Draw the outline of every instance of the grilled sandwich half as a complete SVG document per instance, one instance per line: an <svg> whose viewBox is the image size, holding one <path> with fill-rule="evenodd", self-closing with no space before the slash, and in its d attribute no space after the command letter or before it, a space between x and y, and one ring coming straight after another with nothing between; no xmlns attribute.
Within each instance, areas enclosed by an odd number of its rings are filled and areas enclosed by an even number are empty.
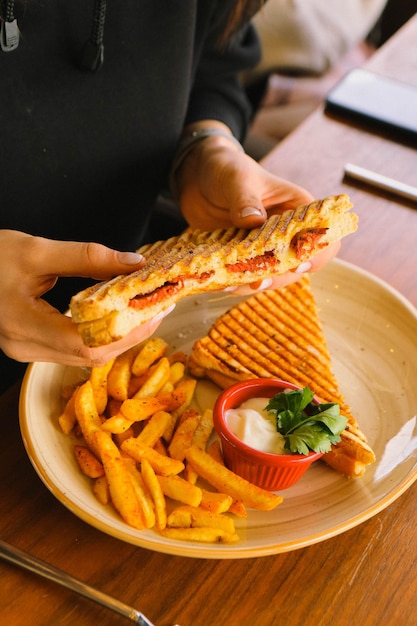
<svg viewBox="0 0 417 626"><path fill-rule="evenodd" d="M70 307L72 319L76 324L85 344L92 347L107 344L122 338L135 327L149 320L186 296L254 282L292 269L318 253L330 244L355 231L358 220L357 215L350 210L352 206L347 195L329 197L294 210L287 210L272 216L260 227L250 230L231 228L209 232L191 231L169 239L144 246L138 250L146 258L146 265L133 273L116 277L109 281L97 284L75 295L71 300Z"/></svg>
<svg viewBox="0 0 417 626"><path fill-rule="evenodd" d="M363 474L367 465L375 461L375 455L339 389L338 383L332 370L331 359L318 315L314 296L308 275L304 275L299 281L279 290L269 290L257 293L238 304L217 319L206 336L195 342L189 360L189 368L194 377L208 377L223 388L242 380L261 377L276 377L293 383L301 387L308 386L322 402L339 402L341 412L348 420L348 425L341 435L341 440L323 458L330 466L349 477L357 477Z"/></svg>

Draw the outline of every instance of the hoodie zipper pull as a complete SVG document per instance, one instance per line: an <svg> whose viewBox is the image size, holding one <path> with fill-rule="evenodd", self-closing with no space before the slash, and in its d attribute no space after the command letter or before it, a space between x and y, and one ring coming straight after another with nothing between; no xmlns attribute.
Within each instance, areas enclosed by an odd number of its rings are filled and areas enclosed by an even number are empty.
<svg viewBox="0 0 417 626"><path fill-rule="evenodd" d="M19 31L16 18L11 21L4 21L1 23L0 44L1 50L5 52L9 52L14 50L18 47L19 41Z"/></svg>
<svg viewBox="0 0 417 626"><path fill-rule="evenodd" d="M80 62L80 65L83 70L87 70L92 72L96 72L100 69L103 64L104 58L104 45L95 43L91 40L87 40L82 51Z"/></svg>
<svg viewBox="0 0 417 626"><path fill-rule="evenodd" d="M81 54L80 65L83 70L88 70L92 72L96 72L102 67L104 58L104 46L103 42L104 36L104 29L106 14L107 0L95 0L94 5L93 23L91 35L89 40L87 40Z"/></svg>

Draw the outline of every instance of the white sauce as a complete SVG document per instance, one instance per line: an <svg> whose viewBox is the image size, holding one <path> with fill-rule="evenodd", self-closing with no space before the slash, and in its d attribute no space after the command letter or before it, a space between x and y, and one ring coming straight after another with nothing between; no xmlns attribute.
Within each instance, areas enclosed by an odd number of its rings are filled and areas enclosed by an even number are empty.
<svg viewBox="0 0 417 626"><path fill-rule="evenodd" d="M265 408L269 402L269 398L253 398L246 401L236 409L230 409L226 411L225 418L227 424L232 433L247 445L259 451L276 454L284 454L289 452L284 449L284 437L276 431L275 418L274 413L266 411Z"/></svg>

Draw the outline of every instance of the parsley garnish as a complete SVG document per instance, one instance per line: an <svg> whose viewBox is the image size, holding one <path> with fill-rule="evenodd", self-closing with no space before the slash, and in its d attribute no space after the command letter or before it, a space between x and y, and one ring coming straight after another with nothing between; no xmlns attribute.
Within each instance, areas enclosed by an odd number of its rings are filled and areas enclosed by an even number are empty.
<svg viewBox="0 0 417 626"><path fill-rule="evenodd" d="M340 407L338 403L316 404L312 403L313 392L306 386L303 390L293 390L277 393L269 402L265 409L276 414L276 430L284 437L286 449L293 453L308 455L310 451L326 453L330 451L332 444L339 442L341 432L345 429L348 420L340 412Z"/></svg>

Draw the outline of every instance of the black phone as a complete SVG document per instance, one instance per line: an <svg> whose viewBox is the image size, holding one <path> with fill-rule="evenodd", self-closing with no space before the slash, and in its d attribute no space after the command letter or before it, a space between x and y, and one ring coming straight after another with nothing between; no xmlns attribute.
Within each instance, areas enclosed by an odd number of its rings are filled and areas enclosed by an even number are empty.
<svg viewBox="0 0 417 626"><path fill-rule="evenodd" d="M417 87L394 79L388 78L377 73L362 69L354 69L346 74L327 95L325 106L327 112L339 117L359 122L377 130L387 130L402 137L417 140Z"/></svg>

